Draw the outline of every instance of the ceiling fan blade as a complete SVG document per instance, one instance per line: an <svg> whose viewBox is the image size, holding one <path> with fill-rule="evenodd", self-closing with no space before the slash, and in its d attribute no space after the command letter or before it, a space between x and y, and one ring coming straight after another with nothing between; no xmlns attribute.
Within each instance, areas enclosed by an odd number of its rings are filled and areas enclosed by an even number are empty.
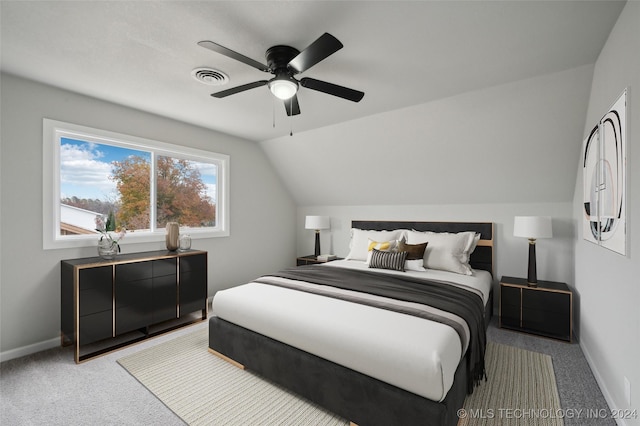
<svg viewBox="0 0 640 426"><path fill-rule="evenodd" d="M364 92L359 91L334 84L311 78L305 77L300 80L300 84L304 87L346 99L354 102L358 102L364 97Z"/></svg>
<svg viewBox="0 0 640 426"><path fill-rule="evenodd" d="M270 72L268 67L261 63L225 47L211 41L201 41L197 43L200 46L231 58L244 63L257 69L266 72Z"/></svg>
<svg viewBox="0 0 640 426"><path fill-rule="evenodd" d="M214 98L222 98L238 93L265 85L269 82L266 80L261 80L232 88L211 94Z"/></svg>
<svg viewBox="0 0 640 426"><path fill-rule="evenodd" d="M300 110L297 95L294 95L292 98L284 100L284 104L287 114L287 116L298 115L300 114Z"/></svg>
<svg viewBox="0 0 640 426"><path fill-rule="evenodd" d="M325 33L291 60L288 64L288 66L298 73L302 73L343 47L342 43L329 33Z"/></svg>

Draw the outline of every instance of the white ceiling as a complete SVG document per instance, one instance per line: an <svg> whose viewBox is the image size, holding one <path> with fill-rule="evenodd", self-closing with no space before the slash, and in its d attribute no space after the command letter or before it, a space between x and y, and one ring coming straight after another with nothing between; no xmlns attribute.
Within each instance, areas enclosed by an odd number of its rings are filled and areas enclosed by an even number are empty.
<svg viewBox="0 0 640 426"><path fill-rule="evenodd" d="M475 90L594 63L625 2L611 1L372 1L206 1L202 2L134 1L1 1L1 70L70 90L257 141L263 141L288 134L291 129L300 132ZM198 46L197 41L210 40L264 63L265 49L277 44L287 44L302 50L323 33L330 32L344 44L344 48L301 75L350 87L367 93L359 104L302 88L299 94L302 115L289 119L265 86L222 99L209 97L211 92L262 79L269 75ZM193 81L190 70L202 66L214 67L230 75L229 85L218 88Z"/></svg>

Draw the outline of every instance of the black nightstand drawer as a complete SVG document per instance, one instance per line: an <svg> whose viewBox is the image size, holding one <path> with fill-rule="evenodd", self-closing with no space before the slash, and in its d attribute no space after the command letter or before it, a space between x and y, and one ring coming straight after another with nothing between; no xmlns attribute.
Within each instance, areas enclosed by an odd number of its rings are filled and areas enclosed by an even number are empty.
<svg viewBox="0 0 640 426"><path fill-rule="evenodd" d="M522 328L527 331L551 337L567 340L569 340L570 332L570 321L567 321L567 317L566 314L537 310L523 308L522 317Z"/></svg>
<svg viewBox="0 0 640 426"><path fill-rule="evenodd" d="M523 309L534 309L551 312L567 314L570 307L570 295L566 293L553 292L549 291L522 289L524 293L522 303Z"/></svg>

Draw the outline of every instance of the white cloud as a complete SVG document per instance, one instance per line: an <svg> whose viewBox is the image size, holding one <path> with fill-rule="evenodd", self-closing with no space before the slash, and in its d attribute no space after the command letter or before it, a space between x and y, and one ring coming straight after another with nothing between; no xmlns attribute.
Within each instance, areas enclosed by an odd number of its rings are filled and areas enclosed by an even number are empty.
<svg viewBox="0 0 640 426"><path fill-rule="evenodd" d="M213 175L213 177L217 176L217 166L214 164L202 162L191 161L190 163L196 168L198 169L202 177L206 180L210 180Z"/></svg>
<svg viewBox="0 0 640 426"><path fill-rule="evenodd" d="M90 146L89 145L81 146L69 144L62 144L60 148L60 167L61 191L67 196L75 195L81 198L101 198L106 195L113 193L116 189L116 183L108 178L111 174L111 166L109 163L97 160L104 155L97 149L96 145Z"/></svg>

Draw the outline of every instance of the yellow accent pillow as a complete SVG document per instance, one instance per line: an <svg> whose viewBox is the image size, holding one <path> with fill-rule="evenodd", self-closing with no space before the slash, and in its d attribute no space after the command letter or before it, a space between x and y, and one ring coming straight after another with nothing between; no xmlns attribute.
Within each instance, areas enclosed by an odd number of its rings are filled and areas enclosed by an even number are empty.
<svg viewBox="0 0 640 426"><path fill-rule="evenodd" d="M382 242L378 242L370 239L368 241L368 247L367 251L369 252L373 250L374 249L381 251L394 251L397 245L397 241L395 240Z"/></svg>

